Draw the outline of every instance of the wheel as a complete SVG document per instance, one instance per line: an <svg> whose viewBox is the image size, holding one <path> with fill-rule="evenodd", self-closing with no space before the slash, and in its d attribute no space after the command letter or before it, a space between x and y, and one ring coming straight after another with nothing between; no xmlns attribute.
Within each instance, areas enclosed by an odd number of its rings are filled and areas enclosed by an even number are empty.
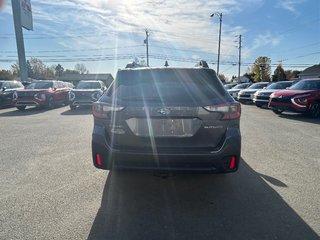
<svg viewBox="0 0 320 240"><path fill-rule="evenodd" d="M70 105L70 109L72 110L74 110L78 107L75 105Z"/></svg>
<svg viewBox="0 0 320 240"><path fill-rule="evenodd" d="M55 106L53 97L50 97L48 101L48 105L47 105L49 109L53 109L54 107Z"/></svg>
<svg viewBox="0 0 320 240"><path fill-rule="evenodd" d="M273 112L278 115L282 114L283 110L277 109L272 109Z"/></svg>
<svg viewBox="0 0 320 240"><path fill-rule="evenodd" d="M318 102L314 102L311 106L309 112L310 112L310 116L314 118L316 118L320 117L320 103Z"/></svg>
<svg viewBox="0 0 320 240"><path fill-rule="evenodd" d="M21 111L24 111L26 107L27 106L17 106L17 109Z"/></svg>

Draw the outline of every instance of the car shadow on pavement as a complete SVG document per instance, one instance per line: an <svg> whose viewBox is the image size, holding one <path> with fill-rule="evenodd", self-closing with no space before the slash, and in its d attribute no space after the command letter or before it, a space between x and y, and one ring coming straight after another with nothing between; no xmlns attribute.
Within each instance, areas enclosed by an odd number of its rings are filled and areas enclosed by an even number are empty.
<svg viewBox="0 0 320 240"><path fill-rule="evenodd" d="M240 169L237 173L226 175L221 174L213 175L178 175L164 179L156 177L149 173L135 173L115 171L109 173L104 189L100 208L97 214L88 237L89 240L106 239L116 240L121 239L139 240L146 239L179 239L183 240L190 239L241 239L245 240L252 239L291 239L319 239L317 235L289 205L283 200L281 196L266 183L259 174L242 161Z"/></svg>
<svg viewBox="0 0 320 240"><path fill-rule="evenodd" d="M279 117L287 119L299 121L311 123L316 124L320 124L320 118L312 118L309 116L305 114L294 114L286 113L282 113Z"/></svg>
<svg viewBox="0 0 320 240"><path fill-rule="evenodd" d="M30 115L34 115L42 113L47 111L51 111L49 109L43 108L29 107L31 108L27 108L23 111L21 111L15 108L12 108L12 111L8 111L0 113L0 116L7 117L25 116Z"/></svg>
<svg viewBox="0 0 320 240"><path fill-rule="evenodd" d="M69 116L72 115L87 115L92 114L92 108L90 107L82 107L72 110L70 109L66 111L61 113L61 115Z"/></svg>

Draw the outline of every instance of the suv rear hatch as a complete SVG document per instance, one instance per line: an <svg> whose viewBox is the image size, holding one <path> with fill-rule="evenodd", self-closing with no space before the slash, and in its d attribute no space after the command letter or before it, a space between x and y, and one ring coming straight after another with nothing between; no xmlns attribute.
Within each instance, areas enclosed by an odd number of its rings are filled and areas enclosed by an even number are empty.
<svg viewBox="0 0 320 240"><path fill-rule="evenodd" d="M98 124L103 124L106 130L107 141L114 149L136 151L168 152L204 151L213 151L220 146L224 139L227 127L232 125L239 126L240 107L226 92L213 70L207 69L146 69L142 70L125 70L118 73L116 80L106 94L99 102L94 105L93 110ZM108 113L102 117L97 114L103 108L114 111L104 111Z"/></svg>

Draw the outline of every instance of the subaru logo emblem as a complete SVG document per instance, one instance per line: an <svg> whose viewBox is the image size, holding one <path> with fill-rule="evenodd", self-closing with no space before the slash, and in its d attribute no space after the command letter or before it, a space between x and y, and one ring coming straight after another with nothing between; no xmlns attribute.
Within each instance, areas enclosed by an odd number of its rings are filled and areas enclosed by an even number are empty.
<svg viewBox="0 0 320 240"><path fill-rule="evenodd" d="M170 112L170 109L166 108L161 108L163 109L158 109L160 110L156 111L162 115L166 115L170 114L171 110Z"/></svg>

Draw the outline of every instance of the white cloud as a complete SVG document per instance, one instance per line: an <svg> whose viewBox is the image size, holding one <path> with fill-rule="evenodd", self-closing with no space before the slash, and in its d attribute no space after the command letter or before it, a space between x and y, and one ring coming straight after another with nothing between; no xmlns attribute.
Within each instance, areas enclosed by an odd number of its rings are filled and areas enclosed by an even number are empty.
<svg viewBox="0 0 320 240"><path fill-rule="evenodd" d="M63 34L67 36L89 32L92 36L72 39L72 45L69 38L60 42L65 46L78 47L97 45L108 42L109 45L115 44L116 40L120 44L137 41L138 37L141 44L144 37L144 29L147 28L151 31L150 43L155 44L160 43L163 45L174 46L178 48L188 48L197 49L206 52L217 53L218 33L219 22L218 17L210 18L210 14L216 11L223 12L223 19L228 18L228 15L235 14L255 5L260 5L263 0L219 0L211 1L201 0L197 1L179 0L174 1L158 0L125 0L121 1L111 0L65 0L59 1L33 0L34 18L46 33L48 29L43 28L47 21L51 27L50 35L59 34ZM223 20L222 33L222 45L221 52L226 52L229 54L237 54L237 50L234 46L235 35L246 31L242 26L229 26Z"/></svg>
<svg viewBox="0 0 320 240"><path fill-rule="evenodd" d="M244 48L243 53L243 57L245 58L251 55L251 53L260 48L264 47L268 46L267 47L271 48L275 47L279 45L283 39L283 36L281 35L275 36L269 32L265 32L267 33L257 35L253 40L251 47L248 47Z"/></svg>
<svg viewBox="0 0 320 240"><path fill-rule="evenodd" d="M277 1L276 7L284 9L291 12L296 15L300 14L299 13L299 11L297 9L297 5L298 5L304 2L304 0L278 0L278 3Z"/></svg>

